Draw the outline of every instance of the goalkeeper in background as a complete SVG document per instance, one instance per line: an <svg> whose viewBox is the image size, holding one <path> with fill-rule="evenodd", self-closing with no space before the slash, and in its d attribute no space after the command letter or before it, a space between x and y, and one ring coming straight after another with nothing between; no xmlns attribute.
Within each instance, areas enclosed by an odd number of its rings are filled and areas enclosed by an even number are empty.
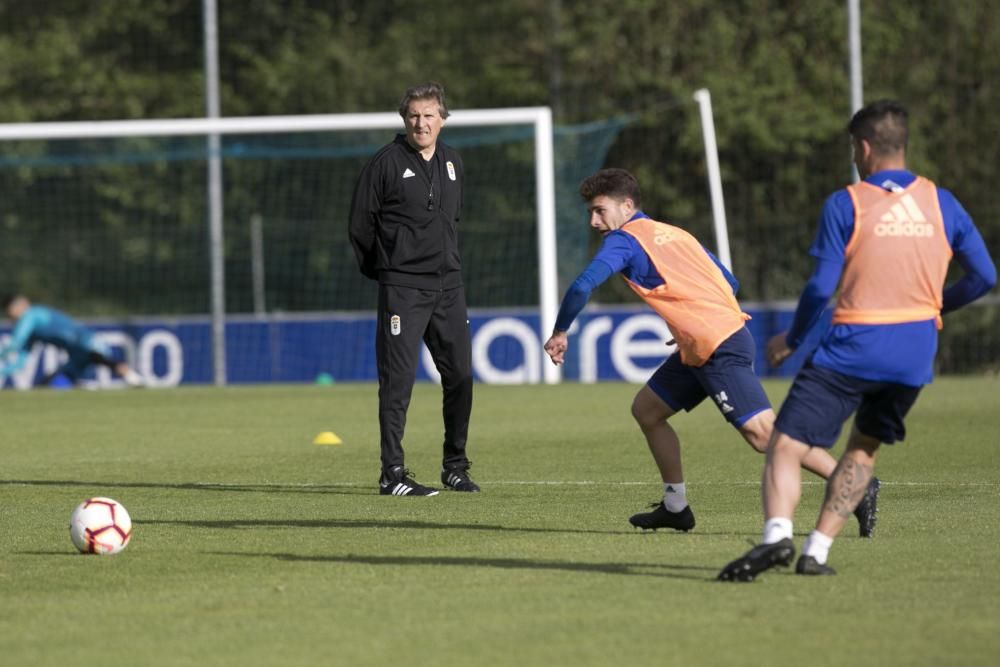
<svg viewBox="0 0 1000 667"><path fill-rule="evenodd" d="M592 291L614 274L621 272L631 288L666 321L679 350L668 357L634 398L631 411L645 437L664 484L664 498L651 512L632 515L629 523L641 529L669 528L686 531L695 526L695 519L686 499L679 438L668 421L680 410L689 411L710 396L724 417L756 451L764 453L773 428L774 412L753 368L755 344L745 322L750 317L742 312L735 296L739 284L728 270L690 234L680 228L650 219L641 209L639 184L631 174L621 169L604 169L584 180L579 191L590 212L590 225L604 234L605 240L592 261L566 292L552 334L544 348L555 364L563 363L568 344L567 330L586 304ZM878 485L873 479L871 492L857 510L863 536L870 535L874 525ZM826 450L817 450L802 461L802 466L821 477L828 478L837 464Z"/></svg>
<svg viewBox="0 0 1000 667"><path fill-rule="evenodd" d="M2 308L14 324L8 343L0 349L0 383L23 366L34 343L49 344L66 351L69 357L67 362L41 380L40 385L48 385L57 376L62 375L76 385L88 367L94 365L103 365L109 367L130 386L143 386L142 378L124 362L112 359L110 349L95 338L94 332L80 324L67 315L53 308L42 305L33 305L25 295L15 294L3 298ZM6 358L13 356L9 363Z"/></svg>

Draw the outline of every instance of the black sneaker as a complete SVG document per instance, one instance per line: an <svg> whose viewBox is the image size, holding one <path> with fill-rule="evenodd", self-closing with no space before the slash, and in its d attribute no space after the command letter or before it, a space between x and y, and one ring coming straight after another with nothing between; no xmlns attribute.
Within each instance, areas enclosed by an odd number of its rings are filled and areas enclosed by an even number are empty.
<svg viewBox="0 0 1000 667"><path fill-rule="evenodd" d="M795 554L795 548L791 539L785 538L777 542L769 544L761 544L754 547L743 556L729 563L719 574L717 580L724 581L752 582L757 574L777 566L786 566L790 564Z"/></svg>
<svg viewBox="0 0 1000 667"><path fill-rule="evenodd" d="M379 481L379 489L380 495L406 496L433 496L438 494L439 490L421 485L410 477L410 472L399 465L387 471L383 471Z"/></svg>
<svg viewBox="0 0 1000 667"><path fill-rule="evenodd" d="M477 493L480 492L480 488L469 476L467 468L456 468L452 469L442 469L441 480L446 488L456 491Z"/></svg>
<svg viewBox="0 0 1000 667"><path fill-rule="evenodd" d="M686 532L692 529L695 525L695 518L689 506L676 513L667 510L661 501L649 506L655 508L652 512L635 514L629 518L630 524L637 528L654 531L658 528L669 528Z"/></svg>
<svg viewBox="0 0 1000 667"><path fill-rule="evenodd" d="M813 556L801 555L797 561L795 570L798 575L835 575L837 571L825 564L820 564Z"/></svg>
<svg viewBox="0 0 1000 667"><path fill-rule="evenodd" d="M872 477L864 495L854 511L854 514L859 522L859 535L864 538L871 537L874 531L877 518L877 500L880 487L880 482L878 478Z"/></svg>

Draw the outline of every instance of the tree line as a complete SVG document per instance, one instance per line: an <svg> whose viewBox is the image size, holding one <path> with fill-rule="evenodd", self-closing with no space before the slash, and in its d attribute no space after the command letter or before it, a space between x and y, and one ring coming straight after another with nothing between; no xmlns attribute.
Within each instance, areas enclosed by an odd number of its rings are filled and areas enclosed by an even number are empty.
<svg viewBox="0 0 1000 667"><path fill-rule="evenodd" d="M218 0L221 110L225 116L392 111L406 86L432 78L444 83L453 109L550 105L558 128L581 128L590 123L619 123L600 163L629 169L639 177L649 214L687 227L711 245L711 222L700 124L691 93L705 87L712 93L734 266L745 300L793 299L812 266L806 252L824 197L850 180L847 20L844 0L677 0L546 0L464 3L436 0ZM23 286L103 312L188 311L208 306L189 297L204 275L203 205L187 203L181 213L162 211L169 193L133 189L100 170L90 183L53 185L72 167L72 158L31 171L24 159L42 155L40 146L0 146L0 227L7 237L0 252L8 287ZM201 0L48 0L42 3L0 1L0 122L21 122L198 117L205 113ZM994 253L1000 245L1000 207L993 188L1000 137L997 83L1000 73L1000 4L996 0L956 3L919 0L909 3L861 2L865 100L894 96L911 108L910 166L954 191L972 215ZM288 308L336 307L323 272L352 259L342 251L342 193L300 216L286 204L266 234L275 245L306 235L311 248L293 247L281 262L288 278L272 299ZM468 220L484 266L502 266L511 243L491 236L496 228L528 225L516 204L497 205L506 193L487 190L478 217L509 208L499 220ZM240 254L248 243L234 226L244 224L253 206L240 208L263 182L247 176L227 185L227 276L235 287L249 283ZM561 185L561 238L580 251L594 246L568 182ZM194 267L146 293L130 275L153 262L166 267L179 253ZM100 211L85 234L73 220L74 188L87 189L87 205ZM174 189L199 186L202 172L171 175L170 166L116 164L111 170L165 169ZM300 304L280 291L294 291L295 280L313 285L320 302ZM43 260L34 252L41 241L66 238L63 250ZM620 285L608 284L597 296L606 301L630 298ZM583 163L574 154L563 158L568 180ZM271 176L293 199L302 187ZM239 287L231 297L230 309L247 309ZM483 278L482 303L496 289ZM157 220L178 219L164 233ZM180 246L159 237L184 237Z"/></svg>

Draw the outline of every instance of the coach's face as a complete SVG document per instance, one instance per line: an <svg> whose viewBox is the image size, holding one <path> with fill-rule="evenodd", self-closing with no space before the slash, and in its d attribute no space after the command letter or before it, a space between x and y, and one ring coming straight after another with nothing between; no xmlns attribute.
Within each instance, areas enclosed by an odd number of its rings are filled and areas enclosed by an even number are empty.
<svg viewBox="0 0 1000 667"><path fill-rule="evenodd" d="M590 215L590 226L605 234L621 228L632 216L636 212L631 198L617 199L604 195L600 195L589 201L588 208Z"/></svg>
<svg viewBox="0 0 1000 667"><path fill-rule="evenodd" d="M425 159L429 159L433 154L438 136L445 122L441 115L438 101L430 97L430 99L415 99L409 103L405 117L406 133L408 143L416 150L422 153Z"/></svg>

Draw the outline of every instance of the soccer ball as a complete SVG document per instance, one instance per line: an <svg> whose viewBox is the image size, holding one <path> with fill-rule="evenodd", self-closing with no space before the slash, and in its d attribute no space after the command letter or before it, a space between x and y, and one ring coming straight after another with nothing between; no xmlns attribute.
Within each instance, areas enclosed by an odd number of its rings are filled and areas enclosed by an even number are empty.
<svg viewBox="0 0 1000 667"><path fill-rule="evenodd" d="M125 549L131 539L132 531L132 524L130 516L124 507L113 499L101 497L95 497L82 502L72 513L69 527L71 540L80 552L105 555L115 554Z"/></svg>

